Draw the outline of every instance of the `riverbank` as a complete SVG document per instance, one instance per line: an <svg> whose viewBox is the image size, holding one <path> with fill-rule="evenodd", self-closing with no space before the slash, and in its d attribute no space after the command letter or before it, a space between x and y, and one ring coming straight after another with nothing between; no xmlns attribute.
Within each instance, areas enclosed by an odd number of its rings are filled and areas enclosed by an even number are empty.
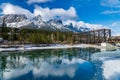
<svg viewBox="0 0 120 80"><path fill-rule="evenodd" d="M74 45L70 45L70 44L25 44L25 45L0 45L0 51L20 51L20 50L39 50L40 49L41 50L41 49L67 49L67 48L88 48L91 47L91 48L96 48L99 49L103 51L103 50L114 50L114 49L118 49L118 47L112 45L112 47L110 47L111 44L107 43L107 45L109 44L109 46L105 46L106 45L106 43L102 43L105 44L103 47L102 45L93 45L93 44L74 44Z"/></svg>
<svg viewBox="0 0 120 80"><path fill-rule="evenodd" d="M78 44L72 45L64 44L66 45L60 44L38 44L40 45L36 44L38 45L28 44L30 45L8 45L10 46L6 45L1 45L0 47L0 51L14 51L27 50L32 50L45 49L61 49L74 48L88 48L89 47L96 48L100 49L102 47L98 45L84 44Z"/></svg>

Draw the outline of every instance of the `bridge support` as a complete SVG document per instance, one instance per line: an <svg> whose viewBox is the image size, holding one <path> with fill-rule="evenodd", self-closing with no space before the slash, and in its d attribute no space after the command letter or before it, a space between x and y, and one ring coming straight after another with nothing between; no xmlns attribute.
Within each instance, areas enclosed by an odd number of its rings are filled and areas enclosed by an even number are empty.
<svg viewBox="0 0 120 80"><path fill-rule="evenodd" d="M84 43L93 44L98 43L107 42L108 40L111 36L111 30L109 29L98 29L100 30L95 30L84 32L79 33L75 33L73 36L76 42L74 43Z"/></svg>

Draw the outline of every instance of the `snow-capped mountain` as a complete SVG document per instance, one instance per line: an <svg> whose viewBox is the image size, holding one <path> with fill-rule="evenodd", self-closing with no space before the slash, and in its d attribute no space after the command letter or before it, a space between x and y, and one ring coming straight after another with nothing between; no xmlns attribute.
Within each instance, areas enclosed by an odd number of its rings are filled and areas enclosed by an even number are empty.
<svg viewBox="0 0 120 80"><path fill-rule="evenodd" d="M101 29L105 28L105 26L98 24L94 24L86 23L82 21L78 21L78 22L70 20L69 20L64 23L65 27L69 28L70 29L75 32L83 32L93 30Z"/></svg>
<svg viewBox="0 0 120 80"><path fill-rule="evenodd" d="M92 30L93 26L92 28L93 25L86 24L82 22L74 23L76 22L70 22L66 24L63 24L62 20L60 19L52 19L48 21L43 21L41 16L40 15L33 17L35 18L29 19L24 15L22 14L9 14L7 15L1 16L0 19L0 25L2 25L3 19L4 17L5 21L5 22L7 26L7 27L22 28L37 29L47 30L56 31L56 30L63 31L63 32L66 31L81 32ZM98 25L94 25L95 27Z"/></svg>
<svg viewBox="0 0 120 80"><path fill-rule="evenodd" d="M89 28L82 26L73 26L73 24L71 23L67 25L64 26L74 32L81 32L90 31L90 28Z"/></svg>
<svg viewBox="0 0 120 80"><path fill-rule="evenodd" d="M34 23L38 28L39 29L50 30L54 30L54 28L46 23L45 20L44 22L39 14L38 16L36 16L31 20L30 21Z"/></svg>
<svg viewBox="0 0 120 80"><path fill-rule="evenodd" d="M9 27L20 28L26 28L33 29L37 29L37 26L32 22L28 20L22 20L24 21L17 22L7 23L8 28Z"/></svg>
<svg viewBox="0 0 120 80"><path fill-rule="evenodd" d="M7 14L9 15L5 15L0 18L5 18L5 22L7 23L20 22L24 20L27 20L27 17L23 14Z"/></svg>
<svg viewBox="0 0 120 80"><path fill-rule="evenodd" d="M9 15L5 15L1 17L0 18L0 22L2 25L2 19L5 18L5 22L7 26L7 27L22 28L30 28L31 30L31 28L35 29L39 29L48 30L54 31L58 30L63 31L71 31L69 29L65 28L63 24L62 25L62 20L55 19L51 19L51 20L44 22L46 21L43 21L40 15L36 16L32 19L26 19L28 18L24 15L20 14L7 14Z"/></svg>
<svg viewBox="0 0 120 80"><path fill-rule="evenodd" d="M66 31L72 31L68 28L64 27L63 22L62 24L62 20L58 19L52 19L48 21L47 20L48 25L53 26L55 30Z"/></svg>

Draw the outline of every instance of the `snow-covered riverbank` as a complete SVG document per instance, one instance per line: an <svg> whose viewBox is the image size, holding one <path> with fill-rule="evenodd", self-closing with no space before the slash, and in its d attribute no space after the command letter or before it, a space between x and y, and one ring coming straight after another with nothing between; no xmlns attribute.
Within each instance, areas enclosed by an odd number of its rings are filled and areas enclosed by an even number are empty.
<svg viewBox="0 0 120 80"><path fill-rule="evenodd" d="M44 49L60 49L73 48L84 48L91 47L96 48L100 48L100 46L87 44L81 44L73 45L69 45L55 44L50 44L52 45L45 46L41 46L39 47L31 45L26 45L19 47L14 47L4 48L0 48L0 51L13 51L26 50L31 50Z"/></svg>

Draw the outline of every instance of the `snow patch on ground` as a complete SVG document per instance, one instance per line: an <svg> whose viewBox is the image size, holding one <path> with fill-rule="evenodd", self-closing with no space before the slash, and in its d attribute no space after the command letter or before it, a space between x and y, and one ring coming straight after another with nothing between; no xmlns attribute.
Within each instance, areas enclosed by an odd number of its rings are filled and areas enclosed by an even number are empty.
<svg viewBox="0 0 120 80"><path fill-rule="evenodd" d="M82 44L72 45L66 45L56 44L52 44L54 45L47 46L43 47L45 46L41 47L35 47L31 45L24 45L23 47L15 48L0 48L0 51L12 51L25 50L31 50L44 49L61 49L74 48L83 48L92 47L97 48L95 46L86 44Z"/></svg>

